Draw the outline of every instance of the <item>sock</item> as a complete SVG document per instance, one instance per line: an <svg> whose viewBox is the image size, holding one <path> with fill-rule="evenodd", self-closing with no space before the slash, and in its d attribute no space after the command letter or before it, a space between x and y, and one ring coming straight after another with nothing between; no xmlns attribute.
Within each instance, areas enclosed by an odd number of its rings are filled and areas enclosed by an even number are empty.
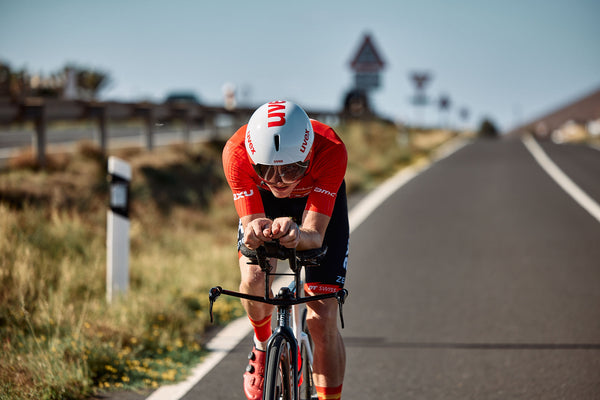
<svg viewBox="0 0 600 400"><path fill-rule="evenodd" d="M341 385L337 387L324 387L316 386L317 393L318 397L319 400L341 400L342 388L343 385Z"/></svg>
<svg viewBox="0 0 600 400"><path fill-rule="evenodd" d="M255 344L258 350L265 350L266 346L264 345L268 340L272 333L271 328L271 315L260 321L255 321L250 318L249 319L254 329L255 337Z"/></svg>
<svg viewBox="0 0 600 400"><path fill-rule="evenodd" d="M301 349L302 348L298 347L298 374L299 378L298 381L298 386L301 386L303 382L302 364L301 353Z"/></svg>

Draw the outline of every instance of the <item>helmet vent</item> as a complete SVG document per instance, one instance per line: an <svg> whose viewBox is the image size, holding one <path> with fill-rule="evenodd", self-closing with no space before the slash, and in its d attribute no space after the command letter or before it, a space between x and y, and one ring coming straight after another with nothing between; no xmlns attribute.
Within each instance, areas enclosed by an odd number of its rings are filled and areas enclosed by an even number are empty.
<svg viewBox="0 0 600 400"><path fill-rule="evenodd" d="M275 136L274 134L274 140L275 150L278 151L279 151L280 145L280 137L277 133Z"/></svg>

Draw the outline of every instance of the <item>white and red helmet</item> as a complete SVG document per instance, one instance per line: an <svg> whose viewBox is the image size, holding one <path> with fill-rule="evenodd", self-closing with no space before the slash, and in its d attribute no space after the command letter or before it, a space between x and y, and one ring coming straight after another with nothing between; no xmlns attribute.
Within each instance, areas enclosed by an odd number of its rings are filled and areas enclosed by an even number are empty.
<svg viewBox="0 0 600 400"><path fill-rule="evenodd" d="M273 101L263 105L255 111L248 122L245 137L245 146L252 165L274 166L308 162L314 139L314 134L311 122L305 111L297 105L289 101Z"/></svg>

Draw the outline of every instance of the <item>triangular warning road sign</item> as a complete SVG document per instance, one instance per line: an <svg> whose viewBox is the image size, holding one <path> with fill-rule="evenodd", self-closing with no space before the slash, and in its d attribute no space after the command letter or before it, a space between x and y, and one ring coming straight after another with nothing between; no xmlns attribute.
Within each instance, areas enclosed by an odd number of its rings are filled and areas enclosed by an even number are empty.
<svg viewBox="0 0 600 400"><path fill-rule="evenodd" d="M380 56L373 43L370 36L367 33L356 55L350 64L352 69L357 72L376 72L382 70L385 64Z"/></svg>

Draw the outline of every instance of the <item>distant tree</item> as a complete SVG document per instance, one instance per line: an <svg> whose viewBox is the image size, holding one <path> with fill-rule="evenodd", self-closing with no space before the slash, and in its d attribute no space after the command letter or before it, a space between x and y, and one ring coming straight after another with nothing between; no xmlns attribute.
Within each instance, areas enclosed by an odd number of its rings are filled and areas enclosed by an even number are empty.
<svg viewBox="0 0 600 400"><path fill-rule="evenodd" d="M10 80L11 70L9 65L4 63L5 62L0 61L0 97L8 97L10 93L10 83L9 85Z"/></svg>
<svg viewBox="0 0 600 400"><path fill-rule="evenodd" d="M359 118L369 116L371 113L371 111L367 94L364 90L357 89L353 89L348 91L344 99L343 111L344 115L350 117L355 118Z"/></svg>
<svg viewBox="0 0 600 400"><path fill-rule="evenodd" d="M31 75L25 70L13 70L8 63L0 61L0 97L8 97L17 100L30 96L49 97L62 97L74 99L90 100L97 99L99 92L109 84L110 80L109 75L102 71L72 65L68 65L62 69L49 75Z"/></svg>
<svg viewBox="0 0 600 400"><path fill-rule="evenodd" d="M92 100L97 98L100 91L108 85L110 81L109 75L102 71L83 68L70 65L65 68L65 74L68 74L69 69L72 69L76 75L76 84L79 98L86 100Z"/></svg>
<svg viewBox="0 0 600 400"><path fill-rule="evenodd" d="M29 82L30 77L25 70L13 70L8 63L0 61L0 97L9 97L15 99L27 96L30 87Z"/></svg>
<svg viewBox="0 0 600 400"><path fill-rule="evenodd" d="M478 135L481 137L488 138L496 138L498 137L500 133L496 126L495 125L490 119L486 118L482 121L478 131Z"/></svg>

